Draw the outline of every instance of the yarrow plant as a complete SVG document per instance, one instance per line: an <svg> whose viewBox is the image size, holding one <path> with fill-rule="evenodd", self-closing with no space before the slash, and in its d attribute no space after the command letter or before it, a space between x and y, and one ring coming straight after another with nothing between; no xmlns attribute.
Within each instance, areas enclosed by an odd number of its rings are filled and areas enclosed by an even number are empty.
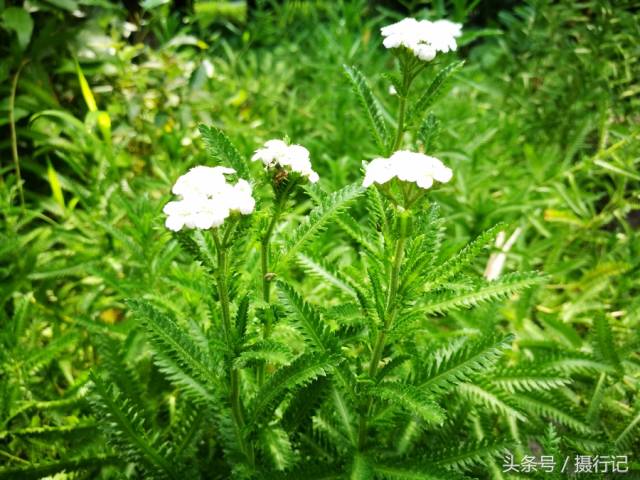
<svg viewBox="0 0 640 480"><path fill-rule="evenodd" d="M318 174L312 169L309 151L304 147L300 145L289 145L281 140L274 139L266 142L263 148L258 149L252 157L252 161L262 161L267 169L273 169L288 173L296 173L306 178L313 183L317 182L319 178Z"/></svg>
<svg viewBox="0 0 640 480"><path fill-rule="evenodd" d="M438 53L446 53L457 49L456 39L462 34L462 25L448 20L440 20L433 22L426 20L418 20L411 18L406 18L398 22L382 28L381 32L384 38L383 44L387 48L405 48L411 51L415 56L424 61L432 61Z"/></svg>
<svg viewBox="0 0 640 480"><path fill-rule="evenodd" d="M420 189L426 190L432 187L435 181L443 183L449 182L454 173L438 159L421 153L408 151L397 151L388 158L377 158L368 163L365 167L365 176L363 182L364 188L376 184L383 186L381 190L397 204L403 203L408 206L416 200L423 193L418 190L412 199L410 195L410 190L401 185L400 189L404 198L400 200L395 199L389 188L383 187L395 178L399 181L413 183Z"/></svg>
<svg viewBox="0 0 640 480"><path fill-rule="evenodd" d="M413 80L430 65L434 57L455 49L461 26L444 21L429 22L409 19L382 29L383 43L397 56L398 72L391 77L398 103L396 121L390 125L363 74L353 66L344 68L361 105L381 155L365 164L364 177L334 193L323 191L306 147L270 139L248 160L219 129L200 127L211 158L224 165L194 168L176 181L172 192L181 198L165 205L166 226L206 273L201 302L208 310L202 321L192 311L182 319L145 300L130 301L131 313L139 319L154 353L154 361L174 387L171 399L181 398L179 415L186 423L178 433L150 432L124 388L110 372L114 387L95 374L95 408L106 420L106 431L145 478L210 477L212 464L220 478L390 478L461 478L464 470L483 476L496 468L494 457L504 451L503 432L515 432L524 415L518 407L505 403L499 381L523 374L500 360L513 337L494 333L492 328L439 333L439 319L446 313L507 297L540 281L536 273L505 275L492 281L468 279L467 269L493 240L497 226L457 253L443 259L441 247L444 229L432 191L451 181L453 170L428 153L438 124L428 110L460 63L452 62L435 74L427 90L413 97L410 90ZM237 172L248 179L251 165L264 164L253 185L270 185L273 196L254 202L251 185L244 179L231 180ZM318 202L301 222L296 221L287 208L302 195L302 189ZM351 203L364 196L365 217L355 217L348 211ZM327 250L338 252L339 262L322 258ZM470 413L478 421L474 430L467 428ZM549 383L528 384L545 391Z"/></svg>
<svg viewBox="0 0 640 480"><path fill-rule="evenodd" d="M178 179L173 187L172 192L180 197L180 200L167 203L163 210L167 217L165 224L167 228L173 231L179 231L184 227L189 228L208 229L220 226L232 213L237 212L247 215L253 212L255 205L250 184L245 180L239 179L235 185L229 184L225 176L236 173L234 169L226 167L215 167L197 166Z"/></svg>

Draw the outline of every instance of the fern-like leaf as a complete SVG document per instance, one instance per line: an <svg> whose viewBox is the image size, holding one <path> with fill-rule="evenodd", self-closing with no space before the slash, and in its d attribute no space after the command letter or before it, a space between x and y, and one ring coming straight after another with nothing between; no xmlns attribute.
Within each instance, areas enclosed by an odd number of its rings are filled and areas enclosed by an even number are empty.
<svg viewBox="0 0 640 480"><path fill-rule="evenodd" d="M473 403L477 403L484 406L489 410L495 413L521 421L526 421L526 417L516 408L512 405L509 396L503 392L489 384L479 385L476 383L462 383L455 388L461 395L469 400Z"/></svg>
<svg viewBox="0 0 640 480"><path fill-rule="evenodd" d="M332 335L328 334L320 315L315 308L310 305L290 286L282 281L278 281L277 286L282 300L293 315L296 323L300 326L301 332L304 337L308 339L312 349L322 352L335 352L337 349L337 343Z"/></svg>
<svg viewBox="0 0 640 480"><path fill-rule="evenodd" d="M195 392L208 392L214 387L220 387L220 382L206 356L198 346L182 328L178 326L174 320L145 301L137 300L130 300L128 304L136 316L143 322L152 345L157 354L156 360L160 368L167 372L172 379L184 386L192 384ZM203 397L208 400L208 394Z"/></svg>
<svg viewBox="0 0 640 480"><path fill-rule="evenodd" d="M289 365L281 368L269 379L258 392L255 398L251 409L254 421L263 418L281 402L286 394L291 391L304 386L318 377L327 375L333 370L336 360L324 355L305 354L297 359Z"/></svg>
<svg viewBox="0 0 640 480"><path fill-rule="evenodd" d="M319 205L312 209L304 223L295 229L295 233L285 240L285 252L278 260L278 265L283 267L296 258L297 254L310 242L326 229L329 224L339 215L345 210L350 203L363 193L364 190L359 183L354 183L343 188L327 196Z"/></svg>
<svg viewBox="0 0 640 480"><path fill-rule="evenodd" d="M603 313L595 317L593 322L594 330L595 350L599 357L614 368L618 373L622 373L622 365L616 349L612 331L606 316Z"/></svg>
<svg viewBox="0 0 640 480"><path fill-rule="evenodd" d="M303 269L308 273L316 277L337 288L344 293L352 297L356 297L356 294L352 287L345 281L339 273L332 271L322 260L314 259L309 256L299 253L297 257L298 262Z"/></svg>
<svg viewBox="0 0 640 480"><path fill-rule="evenodd" d="M617 448L624 449L630 449L635 439L636 443L638 438L637 433L640 428L640 408L636 408L635 414L632 418L629 423L626 424L619 434L615 437L614 443Z"/></svg>
<svg viewBox="0 0 640 480"><path fill-rule="evenodd" d="M382 383L370 389L371 394L391 403L399 406L411 414L421 418L424 422L432 424L443 424L445 417L445 412L425 391L412 385L388 382Z"/></svg>
<svg viewBox="0 0 640 480"><path fill-rule="evenodd" d="M260 435L260 441L261 448L276 470L282 471L291 466L294 460L294 453L291 442L287 433L282 428L270 426L262 431Z"/></svg>
<svg viewBox="0 0 640 480"><path fill-rule="evenodd" d="M569 405L564 402L560 402L557 398L541 393L534 394L516 394L511 397L521 409L526 410L543 418L551 419L580 433L591 433L590 427L581 419L574 415Z"/></svg>
<svg viewBox="0 0 640 480"><path fill-rule="evenodd" d="M482 372L494 364L513 340L513 335L502 337L487 336L479 340L469 341L454 349L444 348L434 353L425 377L420 384L420 388L437 393L442 392L468 379L470 375Z"/></svg>
<svg viewBox="0 0 640 480"><path fill-rule="evenodd" d="M512 369L496 372L487 379L493 384L511 393L521 392L542 391L557 389L571 382L570 378L558 375L555 371L540 371L540 367L532 365L530 368Z"/></svg>
<svg viewBox="0 0 640 480"><path fill-rule="evenodd" d="M461 69L464 64L464 61L457 61L448 65L439 72L426 90L416 102L408 117L411 122L419 123L426 114L428 110L445 91L444 87L451 76Z"/></svg>
<svg viewBox="0 0 640 480"><path fill-rule="evenodd" d="M247 163L228 137L219 129L213 126L208 126L201 124L199 130L206 144L208 153L212 160L219 164L230 164L235 170L240 178L248 179L249 175Z"/></svg>
<svg viewBox="0 0 640 480"><path fill-rule="evenodd" d="M268 340L264 340L248 347L235 359L234 364L236 368L241 368L252 362L263 361L273 364L288 364L292 359L292 352L287 346L277 342Z"/></svg>
<svg viewBox="0 0 640 480"><path fill-rule="evenodd" d="M427 152L433 151L441 129L440 122L433 114L429 113L422 122L418 131L418 139L422 144L422 148Z"/></svg>
<svg viewBox="0 0 640 480"><path fill-rule="evenodd" d="M142 416L124 399L98 376L92 372L91 378L94 383L96 395L93 397L92 404L100 420L100 424L109 438L115 450L126 457L144 471L147 477L156 479L177 479L178 475L173 464L170 459L170 455L165 446L161 445L158 438L150 435L146 430Z"/></svg>
<svg viewBox="0 0 640 480"><path fill-rule="evenodd" d="M493 442L486 440L478 443L463 443L453 448L444 448L438 451L431 452L429 456L434 465L438 467L456 470L457 471L463 471L475 465L484 464L486 457L495 457L503 455L507 450L507 445L502 442Z"/></svg>
<svg viewBox="0 0 640 480"><path fill-rule="evenodd" d="M386 153L389 136L388 129L382 113L380 105L373 93L364 76L356 67L352 66L343 65L343 68L350 83L368 119L371 133L376 143L381 150Z"/></svg>
<svg viewBox="0 0 640 480"><path fill-rule="evenodd" d="M456 277L459 273L476 259L481 252L491 244L499 231L505 227L501 224L497 224L484 232L472 242L467 245L459 252L451 257L433 271L427 278L425 282L425 290L429 291Z"/></svg>
<svg viewBox="0 0 640 480"><path fill-rule="evenodd" d="M497 301L503 299L541 282L545 278L534 272L527 273L515 273L504 275L495 281L485 282L479 285L473 287L468 291L439 294L433 294L427 297L427 304L419 307L422 312L428 315L433 314L443 314L451 310L457 310L461 308L471 308L487 302Z"/></svg>

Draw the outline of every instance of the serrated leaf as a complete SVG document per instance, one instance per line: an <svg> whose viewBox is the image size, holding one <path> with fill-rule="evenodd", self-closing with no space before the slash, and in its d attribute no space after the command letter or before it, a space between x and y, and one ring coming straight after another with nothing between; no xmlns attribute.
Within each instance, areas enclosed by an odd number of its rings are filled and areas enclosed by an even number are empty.
<svg viewBox="0 0 640 480"><path fill-rule="evenodd" d="M294 315L296 321L301 327L303 335L308 338L311 344L311 348L325 353L336 350L337 346L335 340L326 332L325 325L322 321L320 314L309 304L290 286L284 282L278 280L277 285L282 300L285 304L290 312Z"/></svg>
<svg viewBox="0 0 640 480"><path fill-rule="evenodd" d="M294 455L292 445L288 435L282 428L270 426L261 432L260 436L262 449L268 457L276 470L281 471L285 470L293 463Z"/></svg>
<svg viewBox="0 0 640 480"><path fill-rule="evenodd" d="M485 371L496 362L503 352L511 344L514 335L503 337L487 336L475 341L469 341L453 349L446 347L434 352L431 356L428 369L419 386L422 389L436 393L442 392L468 379L471 374Z"/></svg>
<svg viewBox="0 0 640 480"><path fill-rule="evenodd" d="M128 402L103 381L99 376L92 372L91 378L95 386L96 395L91 403L101 419L99 423L105 431L116 449L150 476L161 479L177 479L178 476L174 469L174 465L168 460L167 454L159 443L157 436L152 436L146 430L143 420L143 416L137 413Z"/></svg>
<svg viewBox="0 0 640 480"><path fill-rule="evenodd" d="M277 261L279 266L283 267L293 260L302 249L318 235L325 230L330 222L346 209L348 205L364 192L364 190L359 182L347 186L329 195L321 201L321 204L312 209L307 218L305 223L296 228L293 234L285 240L285 252Z"/></svg>
<svg viewBox="0 0 640 480"><path fill-rule="evenodd" d="M456 61L443 68L436 76L427 89L416 102L409 116L410 122L419 122L427 112L429 107L445 92L443 88L449 78L455 73L464 65L464 61Z"/></svg>
<svg viewBox="0 0 640 480"><path fill-rule="evenodd" d="M292 351L285 345L269 340L265 340L252 345L245 350L233 361L236 368L241 368L252 362L263 361L274 364L285 364L290 362L292 358Z"/></svg>
<svg viewBox="0 0 640 480"><path fill-rule="evenodd" d="M224 132L216 127L200 124L199 129L206 146L210 158L218 164L223 165L230 165L236 172L239 177L245 179L249 179L249 171L247 162Z"/></svg>
<svg viewBox="0 0 640 480"><path fill-rule="evenodd" d="M488 247L493 241L498 232L504 228L504 224L497 224L484 232L473 241L462 248L459 252L448 259L427 276L424 287L427 292L456 277L461 271L472 263L484 249Z"/></svg>
<svg viewBox="0 0 640 480"><path fill-rule="evenodd" d="M571 428L580 433L591 433L591 429L581 418L577 418L565 402L562 404L556 404L557 402L553 397L539 392L537 395L529 394L520 394L512 395L511 398L523 409L536 414L546 419L552 419L561 424Z"/></svg>
<svg viewBox="0 0 640 480"><path fill-rule="evenodd" d="M219 380L212 367L208 363L205 355L185 331L180 327L167 315L161 312L146 301L136 300L129 300L128 304L139 321L143 322L155 351L159 354L158 360L161 367L168 370L167 358L184 372L185 378L189 378L199 383L204 381L205 390L209 390L211 386L219 384Z"/></svg>
<svg viewBox="0 0 640 480"><path fill-rule="evenodd" d="M438 294L427 297L427 303L419 308L423 313L428 315L435 314L443 314L451 310L457 310L461 308L471 308L486 302L496 301L510 296L525 289L541 282L545 278L534 272L527 273L515 273L501 276L497 280L483 283L479 285L472 287L470 291Z"/></svg>
<svg viewBox="0 0 640 480"><path fill-rule="evenodd" d="M526 421L526 417L517 409L510 405L508 393L500 392L497 388L486 385L479 385L475 383L461 383L456 388L458 392L471 401L483 405L493 412L522 421Z"/></svg>
<svg viewBox="0 0 640 480"><path fill-rule="evenodd" d="M325 376L333 370L336 361L325 355L305 354L298 358L291 364L281 368L274 374L269 379L258 392L253 402L251 410L255 421L265 415L269 409L275 408L274 404L280 403L283 399L285 394L308 383L316 378L320 376Z"/></svg>
<svg viewBox="0 0 640 480"><path fill-rule="evenodd" d="M332 271L325 263L318 259L314 259L307 255L300 253L297 256L298 263L307 273L327 282L340 290L350 296L356 297L356 293L341 276L339 273Z"/></svg>
<svg viewBox="0 0 640 480"><path fill-rule="evenodd" d="M615 369L617 372L622 373L623 369L616 348L612 331L607 318L604 314L599 314L594 318L593 322L595 342L595 349L600 358L601 358Z"/></svg>
<svg viewBox="0 0 640 480"><path fill-rule="evenodd" d="M385 121L378 101L375 97L363 74L354 66L343 65L343 68L362 107L365 113L369 123L371 133L374 139L381 151L386 153L389 136L387 126Z"/></svg>
<svg viewBox="0 0 640 480"><path fill-rule="evenodd" d="M443 424L445 417L445 411L422 389L412 385L396 383L382 383L370 389L371 394L399 406L413 415L417 416L427 423L436 424Z"/></svg>

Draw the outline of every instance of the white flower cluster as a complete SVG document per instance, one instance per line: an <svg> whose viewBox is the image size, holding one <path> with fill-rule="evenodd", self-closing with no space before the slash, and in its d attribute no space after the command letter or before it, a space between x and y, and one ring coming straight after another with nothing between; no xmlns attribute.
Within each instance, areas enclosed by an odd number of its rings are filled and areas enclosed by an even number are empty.
<svg viewBox="0 0 640 480"><path fill-rule="evenodd" d="M426 20L419 21L413 18L406 18L398 22L381 28L381 34L385 37L383 43L386 49L404 47L412 51L415 56L424 61L432 61L438 52L446 53L457 49L456 38L462 34L462 25L448 20L440 20L433 22Z"/></svg>
<svg viewBox="0 0 640 480"><path fill-rule="evenodd" d="M317 182L319 178L318 174L312 169L309 152L306 148L300 145L287 145L284 141L274 139L266 142L263 148L258 149L252 157L253 161L262 161L266 168L277 168L288 169L293 172L296 172L305 177L312 183Z"/></svg>
<svg viewBox="0 0 640 480"><path fill-rule="evenodd" d="M179 231L184 227L192 229L208 229L220 226L231 213L236 212L246 215L254 211L255 201L252 195L251 185L245 180L241 179L234 185L228 183L224 175L236 173L234 169L220 166L216 167L198 166L193 168L179 178L173 187L172 192L181 198L176 201L172 201L166 204L163 211L167 216L164 226L173 231Z"/></svg>
<svg viewBox="0 0 640 480"><path fill-rule="evenodd" d="M446 183L452 178L452 170L445 166L439 159L420 153L408 151L397 151L389 158L376 158L366 165L365 177L363 183L363 187L368 187L374 183L383 184L389 181L395 177L402 181L413 182L417 184L419 188L427 189L431 187L435 181Z"/></svg>

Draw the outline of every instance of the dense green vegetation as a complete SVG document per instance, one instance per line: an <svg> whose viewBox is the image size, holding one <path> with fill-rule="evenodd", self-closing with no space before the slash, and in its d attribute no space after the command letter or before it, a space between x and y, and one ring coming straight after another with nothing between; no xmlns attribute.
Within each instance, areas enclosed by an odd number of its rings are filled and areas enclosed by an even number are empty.
<svg viewBox="0 0 640 480"><path fill-rule="evenodd" d="M631 0L568 2L532 0L480 22L476 14L484 2L404 2L405 13L366 1L258 3L248 10L242 2L195 2L194 11L174 9L168 2L146 0L138 12L101 0L0 1L1 216L0 277L0 478L328 478L370 479L571 478L571 472L504 472L504 458L553 455L557 463L576 456L628 456L629 478L640 469L640 254L639 8ZM168 232L162 211L176 179L194 165L228 165L254 184L256 213L225 223L226 248L202 231ZM409 104L423 107L408 111L406 135L396 135L402 87L392 53L382 47L379 28L406 16L451 19L465 24L458 51L438 57L413 81ZM394 143L437 156L455 172L452 181L430 189L423 200L405 211L375 188L362 189L363 163L396 150ZM288 182L285 194L250 156L270 138L285 138L309 148L319 184ZM515 234L503 268L489 281L486 266L501 261L496 241Z"/></svg>

